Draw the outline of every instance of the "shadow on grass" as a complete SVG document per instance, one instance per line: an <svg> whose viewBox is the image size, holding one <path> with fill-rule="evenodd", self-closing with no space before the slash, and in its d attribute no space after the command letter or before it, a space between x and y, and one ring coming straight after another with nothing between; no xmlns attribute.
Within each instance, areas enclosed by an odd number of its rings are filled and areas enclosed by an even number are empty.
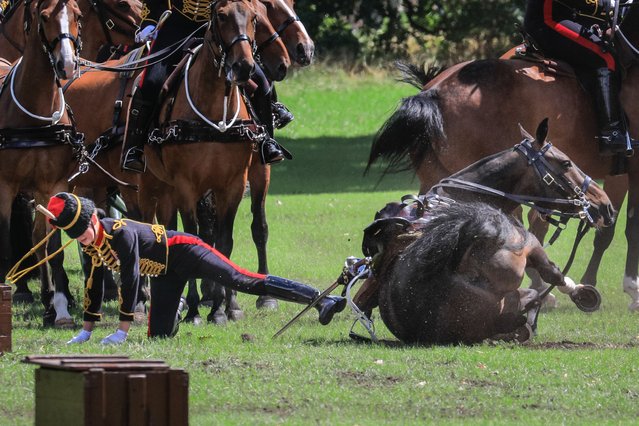
<svg viewBox="0 0 639 426"><path fill-rule="evenodd" d="M270 194L328 193L351 192L371 192L401 190L414 187L416 192L420 184L412 172L406 172L384 176L381 180L383 168L377 165L365 176L363 175L368 158L373 135L354 137L326 137L295 139L281 138L277 139L293 154L294 158L272 166Z"/></svg>

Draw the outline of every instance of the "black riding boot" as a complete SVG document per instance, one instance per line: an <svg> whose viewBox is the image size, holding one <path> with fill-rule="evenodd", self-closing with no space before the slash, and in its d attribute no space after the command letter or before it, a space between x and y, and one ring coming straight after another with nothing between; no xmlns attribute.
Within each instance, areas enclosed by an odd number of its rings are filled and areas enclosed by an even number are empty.
<svg viewBox="0 0 639 426"><path fill-rule="evenodd" d="M146 167L144 156L144 146L148 139L148 127L155 106L154 103L141 99L139 93L138 96L134 95L130 105L126 130L121 157L121 168L125 171L131 171L141 173L145 171Z"/></svg>
<svg viewBox="0 0 639 426"><path fill-rule="evenodd" d="M266 294L282 300L305 304L309 304L313 302L320 293L317 289L297 282L276 276L268 275L265 281ZM322 325L326 325L331 322L334 314L342 311L346 305L346 299L339 296L328 295L318 302L315 307L319 313L319 320Z"/></svg>
<svg viewBox="0 0 639 426"><path fill-rule="evenodd" d="M607 68L598 68L596 76L596 87L595 94L596 108L600 129L599 148L600 154L606 156L613 155L617 153L623 153L632 154L632 148L627 143L627 133L622 116L618 86L614 73Z"/></svg>
<svg viewBox="0 0 639 426"><path fill-rule="evenodd" d="M279 102L273 102L272 105L273 124L276 129L284 128L284 127L294 120L294 116L286 106Z"/></svg>

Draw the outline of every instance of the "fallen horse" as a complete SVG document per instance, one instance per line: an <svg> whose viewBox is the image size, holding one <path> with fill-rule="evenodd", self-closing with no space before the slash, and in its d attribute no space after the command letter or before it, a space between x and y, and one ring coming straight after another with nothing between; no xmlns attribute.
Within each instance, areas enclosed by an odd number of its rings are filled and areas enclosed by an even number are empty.
<svg viewBox="0 0 639 426"><path fill-rule="evenodd" d="M547 256L537 239L526 231L510 214L521 204L526 204L548 216L559 216L563 222L574 216L593 226L610 225L614 213L604 192L560 151L545 142L547 128L545 120L539 127L535 138L523 132L524 140L512 149L487 157L434 186L426 195L413 198L412 203L391 203L379 212L377 220L364 231L363 253L372 259L369 271L351 270L349 288L357 278L367 278L353 301L358 310L369 314L378 305L383 322L393 334L405 343L434 344L474 343L499 335L529 333L533 317L528 311L538 306L540 295L534 290L520 289L526 267L535 268L545 280L570 295L577 305L586 310L596 309L600 299L593 287L573 285Z"/></svg>

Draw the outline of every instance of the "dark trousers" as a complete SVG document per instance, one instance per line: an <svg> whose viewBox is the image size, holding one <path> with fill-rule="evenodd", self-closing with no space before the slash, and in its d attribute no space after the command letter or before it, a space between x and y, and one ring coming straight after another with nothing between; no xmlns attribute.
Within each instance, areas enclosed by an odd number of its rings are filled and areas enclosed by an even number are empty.
<svg viewBox="0 0 639 426"><path fill-rule="evenodd" d="M246 293L256 295L262 295L267 292L264 285L266 276L245 270L236 265L216 250L206 244L196 237L181 233L169 231L169 252L168 271L166 275L151 278L151 305L149 325L149 337L169 337L172 332L179 302L186 283L189 279L204 278L214 280L219 284ZM176 243L177 238L182 242Z"/></svg>

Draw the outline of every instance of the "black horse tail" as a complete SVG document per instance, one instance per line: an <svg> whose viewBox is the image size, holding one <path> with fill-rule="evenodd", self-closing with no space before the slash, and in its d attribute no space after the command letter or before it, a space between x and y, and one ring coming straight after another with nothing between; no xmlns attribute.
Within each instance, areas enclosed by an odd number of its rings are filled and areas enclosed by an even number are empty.
<svg viewBox="0 0 639 426"><path fill-rule="evenodd" d="M421 164L431 145L432 141L444 138L443 118L439 105L439 97L436 90L427 90L416 95L403 99L399 107L384 124L374 138L365 172L369 171L372 165L380 158L384 159L388 164L384 173L403 171L417 168ZM412 76L414 82L426 82L438 73L434 71L420 72L414 67L407 69L405 76ZM408 74L409 70L413 70L413 74Z"/></svg>

